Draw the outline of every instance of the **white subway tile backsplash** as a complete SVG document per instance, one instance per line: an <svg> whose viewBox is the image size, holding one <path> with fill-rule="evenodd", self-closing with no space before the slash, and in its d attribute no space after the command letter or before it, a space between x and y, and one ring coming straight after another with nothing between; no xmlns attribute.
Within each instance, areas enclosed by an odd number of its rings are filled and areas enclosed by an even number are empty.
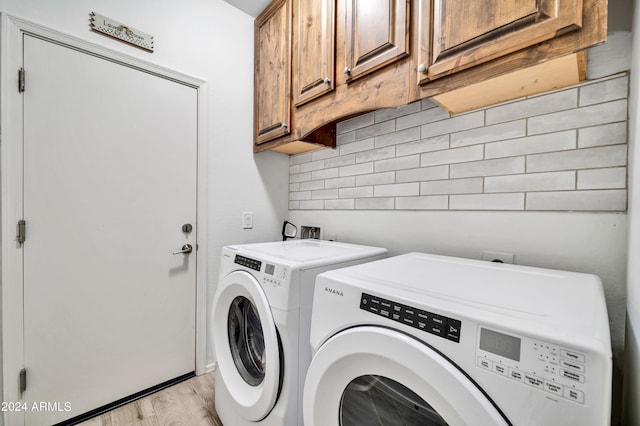
<svg viewBox="0 0 640 426"><path fill-rule="evenodd" d="M513 101L497 106L452 116L428 99L393 109L379 110L338 124L337 148L319 150L289 157L289 209L294 210L526 210L626 211L627 206L627 97L630 77L625 73L585 83L573 88Z"/></svg>
<svg viewBox="0 0 640 426"><path fill-rule="evenodd" d="M375 137L375 141L374 143L375 147L383 147L396 144L418 140L420 139L420 127L414 127Z"/></svg>
<svg viewBox="0 0 640 426"><path fill-rule="evenodd" d="M577 189L621 189L626 188L627 175L627 171L626 167L620 167L616 168L595 169L585 170L578 171L577 185Z"/></svg>
<svg viewBox="0 0 640 426"><path fill-rule="evenodd" d="M289 197L290 201L309 200L311 199L311 192L309 191L303 191L299 192L290 192Z"/></svg>
<svg viewBox="0 0 640 426"><path fill-rule="evenodd" d="M415 196L420 194L420 184L416 182L410 183L391 184L385 185L378 185L374 186L374 197L404 196Z"/></svg>
<svg viewBox="0 0 640 426"><path fill-rule="evenodd" d="M290 175L289 179L290 183L295 183L304 181L311 180L312 176L312 172L304 172L306 173L302 173L290 174Z"/></svg>
<svg viewBox="0 0 640 426"><path fill-rule="evenodd" d="M475 112L457 115L447 120L426 124L421 127L421 134L423 138L445 134L480 127L484 125L484 111L479 111Z"/></svg>
<svg viewBox="0 0 640 426"><path fill-rule="evenodd" d="M311 191L311 199L334 199L339 198L339 190L337 189L325 189L321 190L317 190Z"/></svg>
<svg viewBox="0 0 640 426"><path fill-rule="evenodd" d="M372 125L367 127L361 128L356 130L356 140L360 140L360 139L378 136L395 132L395 121L391 120Z"/></svg>
<svg viewBox="0 0 640 426"><path fill-rule="evenodd" d="M339 198L370 198L374 196L374 186L361 186L363 187L343 188L339 189Z"/></svg>
<svg viewBox="0 0 640 426"><path fill-rule="evenodd" d="M426 181L447 179L449 176L449 165L441 165L439 166L425 167L406 170L398 170L396 173L396 183L419 181Z"/></svg>
<svg viewBox="0 0 640 426"><path fill-rule="evenodd" d="M400 170L414 168L420 165L420 155L413 155L411 156L399 157L394 159L380 160L375 162L375 172L381 172L395 170Z"/></svg>
<svg viewBox="0 0 640 426"><path fill-rule="evenodd" d="M312 152L312 161L315 161L330 158L336 157L340 155L340 153L338 149L330 148L323 148L325 149L321 149L313 151Z"/></svg>
<svg viewBox="0 0 640 426"><path fill-rule="evenodd" d="M431 138L423 139L418 141L396 144L396 156L402 156L414 154L449 149L449 135L442 135Z"/></svg>
<svg viewBox="0 0 640 426"><path fill-rule="evenodd" d="M370 163L365 163L348 166L340 167L339 172L339 176L341 177L359 175L372 173L374 171L373 162L368 162Z"/></svg>
<svg viewBox="0 0 640 426"><path fill-rule="evenodd" d="M312 161L312 157L313 151L312 151L310 152L309 152L293 156L291 156L289 161L292 166Z"/></svg>
<svg viewBox="0 0 640 426"><path fill-rule="evenodd" d="M355 141L356 140L355 136L356 136L355 130L353 130L348 132L340 134L337 134L336 139L336 143L337 147L340 147L341 145L350 143Z"/></svg>
<svg viewBox="0 0 640 426"><path fill-rule="evenodd" d="M580 100L579 105L582 106L594 104L619 99L627 98L627 93L629 85L628 76L624 75L624 76L599 82L581 87L579 96Z"/></svg>
<svg viewBox="0 0 640 426"><path fill-rule="evenodd" d="M450 165L450 178L459 178L481 176L487 176L504 175L520 173L524 173L525 169L525 161L524 157L512 157L508 158L485 160Z"/></svg>
<svg viewBox="0 0 640 426"><path fill-rule="evenodd" d="M357 152L368 150L374 148L374 140L375 139L371 138L366 139L342 145L339 148L341 156Z"/></svg>
<svg viewBox="0 0 640 426"><path fill-rule="evenodd" d="M289 174L295 174L300 173L300 165L294 165L289 167Z"/></svg>
<svg viewBox="0 0 640 426"><path fill-rule="evenodd" d="M535 172L568 170L609 167L620 166L626 166L627 162L627 145L615 145L611 146L582 149L542 154L531 155L527 157L527 173Z"/></svg>
<svg viewBox="0 0 640 426"><path fill-rule="evenodd" d="M526 120L518 120L474 129L451 134L451 148L509 139L526 136Z"/></svg>
<svg viewBox="0 0 640 426"><path fill-rule="evenodd" d="M356 154L347 154L336 157L331 158L324 160L326 168L331 168L343 166L352 165L356 163Z"/></svg>
<svg viewBox="0 0 640 426"><path fill-rule="evenodd" d="M485 146L485 158L489 159L494 158L508 157L529 154L567 150L576 148L576 130L569 130L562 132L533 136L498 142L487 143Z"/></svg>
<svg viewBox="0 0 640 426"><path fill-rule="evenodd" d="M444 110L438 107L434 107L422 111L418 113L410 114L406 116L397 118L396 121L396 129L400 130L425 124L443 120L447 120L450 118L450 114Z"/></svg>
<svg viewBox="0 0 640 426"><path fill-rule="evenodd" d="M312 181L314 180L310 181L306 181L298 183L300 190L305 191L316 190L321 189L325 189L325 181L323 180L318 180Z"/></svg>
<svg viewBox="0 0 640 426"><path fill-rule="evenodd" d="M578 130L578 147L581 148L610 145L621 144L627 142L627 121L585 128L583 128Z"/></svg>
<svg viewBox="0 0 640 426"><path fill-rule="evenodd" d="M357 153L355 157L356 163L360 163L373 161L391 158L394 158L396 154L396 150L395 146L387 146L389 147L380 148L372 150L364 151Z"/></svg>
<svg viewBox="0 0 640 426"><path fill-rule="evenodd" d="M483 153L484 149L482 145L475 145L467 147L457 148L421 154L420 159L420 166L423 167L436 165L449 164L479 160L483 158Z"/></svg>
<svg viewBox="0 0 640 426"><path fill-rule="evenodd" d="M485 179L484 190L487 193L502 192L519 192L542 191L565 190L571 190L575 189L576 183L575 171L565 171L561 172L538 173L488 177Z"/></svg>
<svg viewBox="0 0 640 426"><path fill-rule="evenodd" d="M389 172L384 172L371 174L361 175L355 176L356 186L360 186L373 185L394 183L395 181L396 172L392 171L387 171Z"/></svg>
<svg viewBox="0 0 640 426"><path fill-rule="evenodd" d="M396 199L396 210L444 210L448 209L448 195L437 195L435 196L397 197Z"/></svg>
<svg viewBox="0 0 640 426"><path fill-rule="evenodd" d="M573 109L535 117L528 119L528 135L554 132L614 122L623 121L627 119L627 99L620 100Z"/></svg>
<svg viewBox="0 0 640 426"><path fill-rule="evenodd" d="M570 89L564 91L533 97L487 109L486 112L486 120L487 124L492 124L526 118L548 113L576 108L577 106L577 89Z"/></svg>
<svg viewBox="0 0 640 426"><path fill-rule="evenodd" d="M586 190L584 191L540 192L532 193L527 193L526 206L527 210L577 211L626 211L626 190Z"/></svg>
<svg viewBox="0 0 640 426"><path fill-rule="evenodd" d="M349 177L336 178L328 179L324 180L324 188L327 189L339 188L350 187L355 186L355 176L347 176Z"/></svg>
<svg viewBox="0 0 640 426"><path fill-rule="evenodd" d="M314 180L325 179L334 178L339 176L339 168L337 167L333 167L335 168L330 168L311 172L311 179Z"/></svg>
<svg viewBox="0 0 640 426"><path fill-rule="evenodd" d="M299 165L300 169L300 172L306 172L318 170L321 170L325 168L325 164L324 160L317 160L319 161L314 161L306 163Z"/></svg>
<svg viewBox="0 0 640 426"><path fill-rule="evenodd" d="M420 185L420 194L423 195L452 194L462 194L483 193L483 178L470 178L468 179L457 179L445 180L422 182Z"/></svg>

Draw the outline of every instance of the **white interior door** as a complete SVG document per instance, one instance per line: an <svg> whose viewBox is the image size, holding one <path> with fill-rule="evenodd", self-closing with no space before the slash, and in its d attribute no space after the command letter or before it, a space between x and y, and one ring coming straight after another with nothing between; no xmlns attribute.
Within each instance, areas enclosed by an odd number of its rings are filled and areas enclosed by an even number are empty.
<svg viewBox="0 0 640 426"><path fill-rule="evenodd" d="M62 421L195 370L197 110L197 92L195 88L25 34L24 39L24 66L28 82L24 97L24 217L27 223L27 238L24 244L24 359L28 374L28 386L23 398L26 402L60 402L61 411L26 411L26 425L45 425ZM192 244L194 253L171 255L185 244ZM183 232L182 225L188 223L194 227L190 233Z"/></svg>

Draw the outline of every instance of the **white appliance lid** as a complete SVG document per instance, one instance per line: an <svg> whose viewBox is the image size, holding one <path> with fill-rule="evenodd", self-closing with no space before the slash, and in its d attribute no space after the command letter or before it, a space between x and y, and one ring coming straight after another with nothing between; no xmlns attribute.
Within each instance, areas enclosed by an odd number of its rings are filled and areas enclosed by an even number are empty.
<svg viewBox="0 0 640 426"><path fill-rule="evenodd" d="M288 241L235 245L228 248L239 251L265 259L269 258L274 259L278 259L287 263L304 264L327 264L374 256L378 256L386 254L387 250L383 248L335 242L331 241L311 239L293 239Z"/></svg>
<svg viewBox="0 0 640 426"><path fill-rule="evenodd" d="M318 276L339 282L392 299L403 299L417 308L420 303L434 304L451 312L468 313L472 312L486 319L508 318L512 321L522 320L531 321L538 326L563 324L565 328L600 337L604 342L609 340L606 308L601 280L596 275L513 265L419 253L410 253L368 263L326 272Z"/></svg>

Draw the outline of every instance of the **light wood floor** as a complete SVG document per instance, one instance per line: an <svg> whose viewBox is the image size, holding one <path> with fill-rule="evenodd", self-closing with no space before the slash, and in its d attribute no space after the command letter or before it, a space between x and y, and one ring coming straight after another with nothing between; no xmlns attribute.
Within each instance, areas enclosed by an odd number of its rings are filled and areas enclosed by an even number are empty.
<svg viewBox="0 0 640 426"><path fill-rule="evenodd" d="M80 424L82 426L176 426L180 425L197 426L223 426L215 411L214 404L214 374L210 373L205 375L193 378L109 412Z"/></svg>

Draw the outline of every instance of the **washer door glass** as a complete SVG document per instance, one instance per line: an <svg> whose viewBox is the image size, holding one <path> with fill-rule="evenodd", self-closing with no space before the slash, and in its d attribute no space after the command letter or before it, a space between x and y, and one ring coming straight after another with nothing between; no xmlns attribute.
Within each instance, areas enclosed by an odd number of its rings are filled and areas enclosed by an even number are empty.
<svg viewBox="0 0 640 426"><path fill-rule="evenodd" d="M262 326L257 310L253 303L248 298L241 296L237 296L233 301L229 309L228 320L228 331L229 343L233 360L238 371L245 382L252 386L258 386L264 380L266 360L265 344Z"/></svg>
<svg viewBox="0 0 640 426"><path fill-rule="evenodd" d="M415 393L403 385L391 379L375 375L364 375L356 378L349 383L343 393L340 404L340 425L349 426L448 426L444 419L426 402Z"/></svg>

